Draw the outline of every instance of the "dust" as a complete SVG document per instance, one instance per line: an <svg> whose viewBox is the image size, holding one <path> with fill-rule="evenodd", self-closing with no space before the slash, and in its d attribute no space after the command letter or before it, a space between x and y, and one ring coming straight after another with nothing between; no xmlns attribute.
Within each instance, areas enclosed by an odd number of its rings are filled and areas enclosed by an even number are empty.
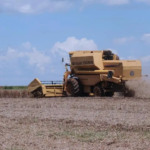
<svg viewBox="0 0 150 150"><path fill-rule="evenodd" d="M150 78L146 77L143 78L139 80L127 81L126 84L127 88L129 88L131 90L135 91L135 97L140 98L150 98Z"/></svg>

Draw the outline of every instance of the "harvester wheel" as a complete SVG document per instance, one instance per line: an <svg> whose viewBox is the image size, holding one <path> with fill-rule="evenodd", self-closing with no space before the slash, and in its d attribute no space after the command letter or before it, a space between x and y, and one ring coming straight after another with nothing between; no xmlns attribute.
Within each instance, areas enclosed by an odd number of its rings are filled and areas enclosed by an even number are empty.
<svg viewBox="0 0 150 150"><path fill-rule="evenodd" d="M82 92L81 91L81 86L78 80L79 79L71 78L67 80L66 85L66 92L67 96L75 96L73 97L81 96Z"/></svg>
<svg viewBox="0 0 150 150"><path fill-rule="evenodd" d="M105 92L105 96L108 97L112 97L114 94L114 92Z"/></svg>
<svg viewBox="0 0 150 150"><path fill-rule="evenodd" d="M93 92L95 97L99 97L104 96L104 90L98 85L94 87Z"/></svg>

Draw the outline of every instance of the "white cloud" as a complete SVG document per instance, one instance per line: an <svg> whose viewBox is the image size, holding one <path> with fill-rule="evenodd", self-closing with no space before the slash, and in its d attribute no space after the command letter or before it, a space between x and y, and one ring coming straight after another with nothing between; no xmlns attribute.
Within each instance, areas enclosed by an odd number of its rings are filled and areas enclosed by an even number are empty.
<svg viewBox="0 0 150 150"><path fill-rule="evenodd" d="M41 70L39 71L45 71L45 65L49 64L50 62L50 57L39 51L35 48L33 48L31 52L25 53L24 52L24 56L28 57L29 60L29 64L33 66L35 66L39 69Z"/></svg>
<svg viewBox="0 0 150 150"><path fill-rule="evenodd" d="M123 37L114 39L113 42L115 44L121 45L126 44L130 42L134 42L135 40L141 42L142 41L148 44L150 44L150 33L148 33L141 35L141 37L140 38L136 38L132 36L130 37Z"/></svg>
<svg viewBox="0 0 150 150"><path fill-rule="evenodd" d="M150 0L135 0L136 2L140 2L150 4Z"/></svg>
<svg viewBox="0 0 150 150"><path fill-rule="evenodd" d="M116 44L123 45L121 44L126 44L126 43L134 41L135 38L133 37L123 37L121 38L117 38L112 41Z"/></svg>
<svg viewBox="0 0 150 150"><path fill-rule="evenodd" d="M144 34L141 39L145 42L148 43L150 43L150 33L146 33L148 34Z"/></svg>
<svg viewBox="0 0 150 150"><path fill-rule="evenodd" d="M30 42L26 42L22 44L23 47L27 49L31 49L32 47L31 43Z"/></svg>
<svg viewBox="0 0 150 150"><path fill-rule="evenodd" d="M146 56L141 58L141 59L143 63L150 63L150 55Z"/></svg>
<svg viewBox="0 0 150 150"><path fill-rule="evenodd" d="M97 3L109 5L121 5L130 4L132 2L139 3L139 2L143 3L150 4L150 0L83 0L84 3Z"/></svg>
<svg viewBox="0 0 150 150"><path fill-rule="evenodd" d="M78 4L92 4L90 3L97 4L114 5L122 5L129 4L132 2L139 3L137 2L146 3L150 4L150 0L80 0L82 1L78 0L74 1L75 0L0 0L0 12L16 12L28 14L42 13L45 12L54 12L67 10L73 6L73 5Z"/></svg>
<svg viewBox="0 0 150 150"><path fill-rule="evenodd" d="M4 52L0 54L0 63L7 64L8 64L13 67L18 65L18 67L22 63L29 66L31 68L35 68L35 69L40 71L41 72L45 72L47 66L52 66L56 63L61 60L61 57L63 57L67 58L68 54L69 51L78 50L96 50L97 48L97 46L93 40L89 40L85 38L77 39L74 37L69 37L63 42L56 42L52 48L50 50L52 51L48 52L47 51L48 55L32 46L33 45L29 42L23 43L20 48L14 48L10 47ZM57 58L54 57L56 56Z"/></svg>
<svg viewBox="0 0 150 150"><path fill-rule="evenodd" d="M130 2L130 0L83 0L84 3L100 3L110 5L118 5L129 4Z"/></svg>
<svg viewBox="0 0 150 150"><path fill-rule="evenodd" d="M93 40L89 40L85 38L78 39L74 37L69 37L65 40L67 41L61 42L56 42L53 47L52 50L53 53L58 53L63 56L70 51L83 50L96 50L98 49L97 46Z"/></svg>
<svg viewBox="0 0 150 150"><path fill-rule="evenodd" d="M39 70L43 72L44 72L45 68L45 67L49 62L50 64L50 57L43 53L37 50L36 48L32 47L32 45L29 42L25 43L24 43L22 48L25 50L20 50L12 48L9 47L7 51L2 55L1 53L0 58L0 62L10 62L13 68L13 61L17 62L18 64L20 60L21 59L30 65L37 68Z"/></svg>
<svg viewBox="0 0 150 150"><path fill-rule="evenodd" d="M0 57L0 61L11 61L15 59L20 57L20 58L24 55L22 53L17 51L17 50L10 47L9 47L5 54L1 54Z"/></svg>
<svg viewBox="0 0 150 150"><path fill-rule="evenodd" d="M65 10L71 7L72 5L72 0L71 2L68 0L0 0L0 11L3 12L16 12L29 14L30 13L34 13L49 12L53 12L58 11Z"/></svg>

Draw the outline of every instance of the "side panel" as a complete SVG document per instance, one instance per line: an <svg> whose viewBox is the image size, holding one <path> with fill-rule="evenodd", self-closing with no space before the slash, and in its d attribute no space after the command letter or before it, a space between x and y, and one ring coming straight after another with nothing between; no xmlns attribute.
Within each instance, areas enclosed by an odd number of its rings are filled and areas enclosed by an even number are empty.
<svg viewBox="0 0 150 150"><path fill-rule="evenodd" d="M136 61L132 60L134 61L123 61L123 76L122 80L130 80L140 78L142 75L142 71L141 62L140 61Z"/></svg>
<svg viewBox="0 0 150 150"><path fill-rule="evenodd" d="M78 77L80 81L83 86L93 86L100 82L100 75L77 75L77 77Z"/></svg>
<svg viewBox="0 0 150 150"><path fill-rule="evenodd" d="M137 60L117 60L119 61L115 60L117 61L103 61L104 65L104 69L107 70L114 70L114 77L120 78L125 81L128 80L136 79L141 77L142 75L142 69L141 62Z"/></svg>
<svg viewBox="0 0 150 150"><path fill-rule="evenodd" d="M71 70L77 69L78 70L94 70L101 69L102 71L103 67L102 58L102 54L101 50L100 52L95 52L93 53L92 51L87 53L84 52L80 53L82 52L77 52L73 54L70 61L71 61Z"/></svg>
<svg viewBox="0 0 150 150"><path fill-rule="evenodd" d="M122 62L118 60L119 61L116 60L114 61L103 61L104 65L104 69L107 70L113 70L114 72L114 76L120 78L123 74L123 69Z"/></svg>
<svg viewBox="0 0 150 150"><path fill-rule="evenodd" d="M46 97L58 97L56 96L60 97L58 96L63 96L63 86L61 85L49 85L45 86L46 88L45 98Z"/></svg>
<svg viewBox="0 0 150 150"><path fill-rule="evenodd" d="M84 93L91 93L91 86L85 86L83 87Z"/></svg>

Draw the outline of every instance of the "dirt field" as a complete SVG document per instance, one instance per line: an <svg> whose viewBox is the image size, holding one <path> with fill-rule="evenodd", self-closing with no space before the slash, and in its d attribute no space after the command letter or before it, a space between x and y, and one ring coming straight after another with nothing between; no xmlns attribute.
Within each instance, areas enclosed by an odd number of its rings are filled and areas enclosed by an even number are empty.
<svg viewBox="0 0 150 150"><path fill-rule="evenodd" d="M150 150L150 99L143 99L129 98L118 97L114 98L62 98L34 99L24 98L20 99L2 98L0 100L0 150Z"/></svg>

